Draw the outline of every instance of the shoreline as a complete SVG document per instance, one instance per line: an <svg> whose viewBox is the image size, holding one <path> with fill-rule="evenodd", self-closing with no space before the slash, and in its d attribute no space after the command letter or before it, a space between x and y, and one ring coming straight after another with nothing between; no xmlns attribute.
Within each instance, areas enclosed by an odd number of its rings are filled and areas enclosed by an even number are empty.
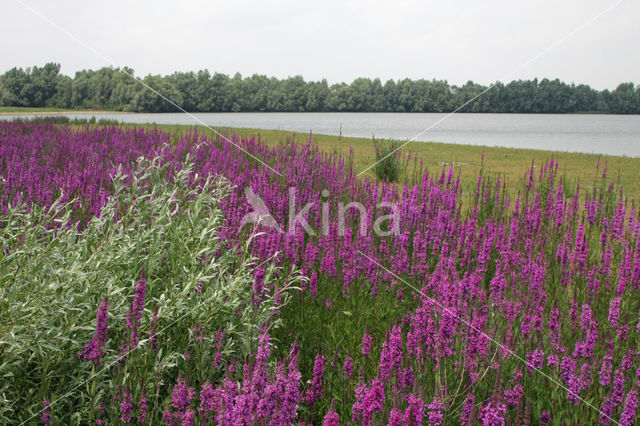
<svg viewBox="0 0 640 426"><path fill-rule="evenodd" d="M3 111L3 108L15 109L21 107L0 107L0 116L7 115L68 114L170 114L183 113L182 111L164 112L157 113L149 112L118 111L114 110L71 110L67 109L55 110L46 109L34 111L35 108L25 107L26 111ZM451 114L451 112L408 112L386 111L374 111L370 112L364 111L305 111L301 112L297 111L239 111L199 112L187 111L191 114L308 114L412 114ZM625 116L638 116L639 114L619 114L593 111L573 112L547 113L535 112L467 112L459 111L454 114L505 115L602 115Z"/></svg>
<svg viewBox="0 0 640 426"><path fill-rule="evenodd" d="M125 114L129 112L121 111L95 110L63 110L59 111L53 110L31 111L3 111L0 108L0 116L30 115L40 115L44 114L48 115L61 114L87 114L85 115L94 114Z"/></svg>

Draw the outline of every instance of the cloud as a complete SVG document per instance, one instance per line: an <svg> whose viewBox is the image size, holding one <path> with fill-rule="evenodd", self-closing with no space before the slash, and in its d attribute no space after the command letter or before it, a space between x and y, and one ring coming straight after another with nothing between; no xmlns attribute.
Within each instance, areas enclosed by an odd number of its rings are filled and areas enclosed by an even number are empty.
<svg viewBox="0 0 640 426"><path fill-rule="evenodd" d="M472 80L486 84L503 77L611 4L596 0L515 2L503 0L438 2L405 0L399 1L330 0L322 2L283 0L268 1L240 0L234 2L214 0L80 2L76 0L58 3L41 0L22 0L114 61L114 65L130 65L139 74L166 74L178 70L197 70L202 68L232 74L238 71L245 75L257 73L283 77L299 74L309 80L327 78L330 82L351 81L357 77L446 79L457 85ZM640 57L633 54L640 39L636 16L640 16L640 3L626 1L522 70L514 78L559 78L563 80L588 83L597 88L614 88L620 81L635 81L640 73ZM3 7L4 21L0 36L5 41L0 48L0 73L15 66L41 65L48 61L61 62L64 73L72 74L79 69L105 67L105 61L76 43L14 1L8 0Z"/></svg>

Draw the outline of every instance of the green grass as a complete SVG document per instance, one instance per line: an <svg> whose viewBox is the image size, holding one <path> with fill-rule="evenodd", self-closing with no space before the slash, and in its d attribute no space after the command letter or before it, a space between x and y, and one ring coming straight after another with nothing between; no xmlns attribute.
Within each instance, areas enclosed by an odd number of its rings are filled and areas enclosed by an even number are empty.
<svg viewBox="0 0 640 426"><path fill-rule="evenodd" d="M463 191L470 192L475 184L475 179L480 171L493 176L500 176L510 189L517 191L521 185L523 175L531 166L532 162L537 166L553 158L559 162L559 173L565 180L565 186L574 190L579 181L583 195L600 183L596 178L607 164L609 175L623 187L625 195L632 200L640 200L640 158L617 156L483 146L452 144L433 142L411 142L402 149L404 153L411 153L412 160L408 165L405 178L418 175L421 161L423 170L427 170L432 174L439 174L444 165L453 164L460 174ZM325 152L346 155L353 149L355 172L360 173L375 163L375 147L372 138L345 137L317 134L313 134L313 143ZM300 134L290 131L244 128L214 127L216 131L247 137L260 135L264 141L271 145L292 141L305 144L310 134ZM156 127L169 132L178 137L195 126L185 125L121 124L126 127L133 126L151 128ZM79 111L45 108L26 108L0 107L0 113L83 112ZM202 125L195 128L209 136L213 136L213 132ZM373 168L365 171L364 176L375 179ZM595 170L599 161L601 165L599 173Z"/></svg>
<svg viewBox="0 0 640 426"><path fill-rule="evenodd" d="M16 107L0 106L0 114L35 114L58 113L88 113L118 113L118 111L96 110L79 110L62 108L48 107Z"/></svg>
<svg viewBox="0 0 640 426"><path fill-rule="evenodd" d="M422 169L438 176L445 165L453 164L459 173L463 190L470 193L480 170L495 177L500 176L512 193L517 193L522 185L522 176L531 168L532 161L536 166L536 177L539 170L538 166L552 158L559 162L559 174L565 178L565 186L573 191L579 181L583 196L596 185L600 185L600 179L596 179L602 172L606 163L608 170L607 174L623 187L625 195L631 200L640 200L640 158L510 148L466 145L431 142L412 142L403 147L403 152L411 154L412 159L408 165L405 178L409 178L417 173L422 160ZM353 149L355 172L359 173L375 163L375 147L372 139L313 134L313 143L325 152L346 155ZM310 134L298 134L288 131L241 128L215 127L217 131L247 137L260 135L264 141L271 145L283 143L291 140L300 143L306 143ZM157 127L171 133L177 137L195 126L173 125L135 124L139 127ZM199 131L213 137L213 132L202 126L197 126ZM373 168L365 171L364 176L375 179ZM600 172L595 170L600 160ZM127 127L133 124L122 124Z"/></svg>

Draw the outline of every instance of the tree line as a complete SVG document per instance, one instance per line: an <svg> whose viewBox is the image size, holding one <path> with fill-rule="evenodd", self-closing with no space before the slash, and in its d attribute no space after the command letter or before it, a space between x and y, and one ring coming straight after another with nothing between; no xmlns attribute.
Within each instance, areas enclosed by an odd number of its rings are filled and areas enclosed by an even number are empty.
<svg viewBox="0 0 640 426"><path fill-rule="evenodd" d="M466 112L517 113L566 113L589 112L624 114L640 114L640 86L630 82L621 84L614 90L596 90L585 84L568 84L557 79L520 80L486 86L469 81L462 86L452 85L445 80L389 80L383 83L380 79L358 78L349 84L345 83L328 84L326 79L319 81L305 81L300 75L281 79L256 74L243 78L238 72L233 76L201 70L196 72L176 72L170 75L147 75L140 80L189 112L450 112L468 102L460 111ZM41 67L13 68L0 76L0 105L19 107L51 107L75 109L99 109L138 112L172 112L180 110L132 78L134 71L128 67L121 68L105 67L95 70L78 70L73 78L60 73L60 64L48 63Z"/></svg>

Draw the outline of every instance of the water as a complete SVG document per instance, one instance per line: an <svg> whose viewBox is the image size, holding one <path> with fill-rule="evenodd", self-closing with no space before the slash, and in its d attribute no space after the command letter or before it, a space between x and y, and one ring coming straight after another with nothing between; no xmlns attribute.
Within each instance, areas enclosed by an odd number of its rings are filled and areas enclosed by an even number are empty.
<svg viewBox="0 0 640 426"><path fill-rule="evenodd" d="M433 141L449 143L603 154L622 156L640 157L640 116L604 115L490 114L386 113L195 113L197 118L208 125L215 126L288 130L297 132L362 137L391 138L401 140ZM121 114L64 114L70 117L83 118L94 116L98 119L111 119L129 123L181 124L191 125L201 124L185 113L125 113Z"/></svg>

